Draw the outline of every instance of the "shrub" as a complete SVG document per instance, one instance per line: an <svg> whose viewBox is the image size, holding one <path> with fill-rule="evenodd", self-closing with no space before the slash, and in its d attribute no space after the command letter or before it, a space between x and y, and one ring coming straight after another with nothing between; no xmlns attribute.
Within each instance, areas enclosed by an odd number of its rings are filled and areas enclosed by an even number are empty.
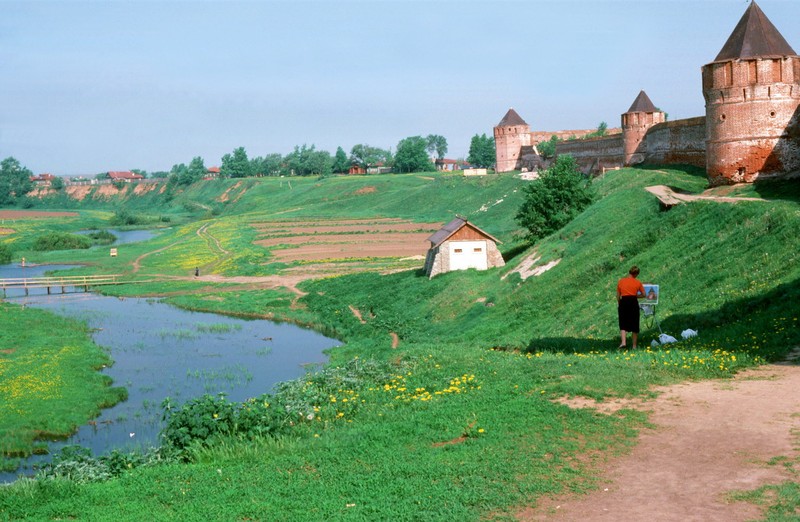
<svg viewBox="0 0 800 522"><path fill-rule="evenodd" d="M88 237L92 239L95 244L102 245L109 245L116 241L117 237L109 231L105 230L101 230L88 234Z"/></svg>
<svg viewBox="0 0 800 522"><path fill-rule="evenodd" d="M532 241L545 237L562 228L592 203L592 196L588 180L579 172L575 159L567 154L557 158L553 166L545 171L540 178L524 188L525 199L516 216L517 223L527 230L527 238Z"/></svg>
<svg viewBox="0 0 800 522"><path fill-rule="evenodd" d="M88 237L81 235L65 233L49 233L49 234L38 236L35 240L32 248L36 251L48 251L74 249L88 249L91 245L91 241Z"/></svg>
<svg viewBox="0 0 800 522"><path fill-rule="evenodd" d="M109 221L112 226L126 226L146 224L148 221L145 217L131 213L124 209L116 211L113 217Z"/></svg>
<svg viewBox="0 0 800 522"><path fill-rule="evenodd" d="M0 242L0 264L7 264L11 262L13 256L13 252L9 246Z"/></svg>

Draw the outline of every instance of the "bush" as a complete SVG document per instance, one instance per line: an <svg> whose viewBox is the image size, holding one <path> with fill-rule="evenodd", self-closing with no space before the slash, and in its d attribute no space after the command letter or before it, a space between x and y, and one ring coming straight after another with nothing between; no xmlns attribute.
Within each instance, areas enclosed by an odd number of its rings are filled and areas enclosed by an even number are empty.
<svg viewBox="0 0 800 522"><path fill-rule="evenodd" d="M322 419L336 419L346 414L351 415L359 405L358 401L347 401L347 405L331 403L331 398L343 389L356 391L390 381L397 372L405 373L409 363L394 364L356 358L341 366L326 368L321 371L278 384L275 395L267 394L238 403L226 400L222 394L216 397L208 395L193 399L180 406L174 406L168 397L163 403L165 426L160 435L167 447L189 458L185 450L196 444L204 445L218 437L225 436L236 436L251 438L282 435L298 425Z"/></svg>
<svg viewBox="0 0 800 522"><path fill-rule="evenodd" d="M7 264L12 261L13 253L9 246L0 242L0 264Z"/></svg>
<svg viewBox="0 0 800 522"><path fill-rule="evenodd" d="M88 237L91 238L94 243L100 245L109 245L115 242L118 237L106 230L101 230L87 234Z"/></svg>
<svg viewBox="0 0 800 522"><path fill-rule="evenodd" d="M145 217L131 213L124 209L116 211L113 217L109 221L112 226L128 226L145 224L149 221Z"/></svg>
<svg viewBox="0 0 800 522"><path fill-rule="evenodd" d="M575 159L567 154L557 158L553 166L545 171L540 178L524 188L525 199L515 218L518 224L528 231L526 237L532 241L545 237L563 227L590 205L593 199L588 180L579 172Z"/></svg>
<svg viewBox="0 0 800 522"><path fill-rule="evenodd" d="M75 249L88 249L91 245L91 241L88 237L81 235L65 233L51 233L46 235L38 236L35 241L32 248L36 251L49 251Z"/></svg>

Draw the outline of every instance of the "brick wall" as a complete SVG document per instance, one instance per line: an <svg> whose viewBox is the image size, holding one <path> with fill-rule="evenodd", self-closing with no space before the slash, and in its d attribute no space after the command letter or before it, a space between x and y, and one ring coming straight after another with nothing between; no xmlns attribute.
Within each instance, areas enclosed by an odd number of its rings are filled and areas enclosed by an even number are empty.
<svg viewBox="0 0 800 522"><path fill-rule="evenodd" d="M592 174L601 172L605 169L617 168L622 166L623 160L623 135L619 133L604 137L558 142L556 146L556 155L569 154L575 158L582 172Z"/></svg>
<svg viewBox="0 0 800 522"><path fill-rule="evenodd" d="M554 134L559 140L566 140L572 137L580 138L598 130L596 129L584 129L580 130L569 130L547 131L530 131L532 144L537 144L543 141L549 141ZM621 128L609 128L606 133L607 135L616 134L622 132Z"/></svg>
<svg viewBox="0 0 800 522"><path fill-rule="evenodd" d="M657 124L649 129L645 137L645 156L643 162L650 164L687 164L705 168L706 162L706 117L697 117L666 122Z"/></svg>

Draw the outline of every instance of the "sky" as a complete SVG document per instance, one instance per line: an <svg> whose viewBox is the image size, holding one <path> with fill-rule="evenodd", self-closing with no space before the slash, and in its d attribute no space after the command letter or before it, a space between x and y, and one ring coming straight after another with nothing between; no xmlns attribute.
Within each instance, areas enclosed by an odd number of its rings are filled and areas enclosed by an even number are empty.
<svg viewBox="0 0 800 522"><path fill-rule="evenodd" d="M334 153L340 145L347 153L358 143L394 150L403 137L440 133L448 139L448 158L466 157L472 135L490 133L511 106L536 130L589 129L604 121L614 128L642 88L671 120L704 115L700 68L714 59L750 2L746 0L654 0L382 1L74 1L0 0L0 159L13 156L36 174L91 175L111 170L167 170L198 155L211 167L239 146L251 157L287 153L303 143ZM796 51L800 48L800 2L789 0L759 0L759 5Z"/></svg>

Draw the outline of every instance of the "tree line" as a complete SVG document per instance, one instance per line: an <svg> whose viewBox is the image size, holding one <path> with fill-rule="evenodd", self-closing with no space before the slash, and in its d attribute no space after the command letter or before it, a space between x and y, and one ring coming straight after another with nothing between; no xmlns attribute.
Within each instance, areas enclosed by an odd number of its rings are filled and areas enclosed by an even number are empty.
<svg viewBox="0 0 800 522"><path fill-rule="evenodd" d="M436 169L431 157L441 161L449 149L445 136L431 134L427 136L412 136L400 140L395 151L365 144L357 144L352 147L349 156L340 145L333 155L312 145L295 146L293 151L285 155L274 153L250 158L244 147L239 147L222 157L218 176L226 178L239 178L255 176L320 176L347 173L353 168L365 171L370 168L384 168L390 171L402 173L432 171ZM13 205L22 196L33 189L32 172L23 166L12 156L0 162L0 205ZM208 176L208 169L203 158L197 155L188 164L182 163L176 164L168 171L147 172L141 169L131 169L134 173L154 179L166 178L169 184L180 186L189 185ZM471 167L492 168L495 162L495 151L494 138L476 134L471 140L467 162ZM63 188L63 178L56 177L51 186L57 190ZM108 172L96 174L95 179L108 179Z"/></svg>

